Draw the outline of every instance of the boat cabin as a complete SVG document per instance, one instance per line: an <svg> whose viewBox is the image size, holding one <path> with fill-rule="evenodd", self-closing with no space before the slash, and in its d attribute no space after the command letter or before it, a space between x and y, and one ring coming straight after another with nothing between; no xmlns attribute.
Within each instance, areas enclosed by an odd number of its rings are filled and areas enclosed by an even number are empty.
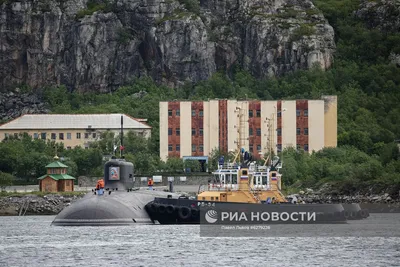
<svg viewBox="0 0 400 267"><path fill-rule="evenodd" d="M207 187L203 187L198 196L198 200L203 201L232 202L259 203L266 202L268 198L274 199L278 202L286 202L286 200L280 191L281 189L281 176L276 169L265 166L258 166L252 163L248 168L241 168L235 164L229 164L225 166L221 166L217 171L213 172L213 179L208 183Z"/></svg>

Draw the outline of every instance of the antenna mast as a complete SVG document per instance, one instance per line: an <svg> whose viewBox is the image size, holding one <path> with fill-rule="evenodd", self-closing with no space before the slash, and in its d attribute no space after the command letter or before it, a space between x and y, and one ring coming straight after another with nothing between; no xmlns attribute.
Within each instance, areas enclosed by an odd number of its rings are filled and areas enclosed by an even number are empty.
<svg viewBox="0 0 400 267"><path fill-rule="evenodd" d="M270 118L267 118L268 124L268 130L269 134L268 141L268 146L267 146L269 154L265 163L266 164L272 165L273 156L274 152L275 136L274 137L275 127L275 113L276 112L272 113Z"/></svg>
<svg viewBox="0 0 400 267"><path fill-rule="evenodd" d="M243 111L244 110L240 107L236 107L235 112L239 113L238 114L237 116L238 120L237 129L238 137L236 142L237 144L237 154L236 154L233 162L236 162L237 159L241 165L241 157L242 139L244 137L241 137L246 135L245 133L243 117L244 116Z"/></svg>
<svg viewBox="0 0 400 267"><path fill-rule="evenodd" d="M123 145L123 115L121 115L121 130L120 137L121 141L120 152L120 158L122 158L124 148Z"/></svg>

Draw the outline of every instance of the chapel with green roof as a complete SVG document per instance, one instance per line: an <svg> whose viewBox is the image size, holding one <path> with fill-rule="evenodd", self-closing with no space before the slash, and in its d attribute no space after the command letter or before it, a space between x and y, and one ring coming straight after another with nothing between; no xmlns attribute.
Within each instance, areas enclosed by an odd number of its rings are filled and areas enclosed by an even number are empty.
<svg viewBox="0 0 400 267"><path fill-rule="evenodd" d="M67 170L68 166L57 160L60 159L56 156L54 156L55 161L45 166L47 170L46 174L38 178L39 182L39 187L41 192L70 192L74 191L74 182L75 178L67 174Z"/></svg>

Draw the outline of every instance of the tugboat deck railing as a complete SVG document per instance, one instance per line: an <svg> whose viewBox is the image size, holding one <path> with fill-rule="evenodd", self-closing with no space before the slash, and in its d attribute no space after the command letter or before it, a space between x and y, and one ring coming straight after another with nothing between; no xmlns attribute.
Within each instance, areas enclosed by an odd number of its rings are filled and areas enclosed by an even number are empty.
<svg viewBox="0 0 400 267"><path fill-rule="evenodd" d="M240 191L239 186L239 184L225 184L213 183L215 184L201 185L199 189L199 193L207 191ZM266 191L277 190L277 187L272 185L252 185L250 188L251 191Z"/></svg>

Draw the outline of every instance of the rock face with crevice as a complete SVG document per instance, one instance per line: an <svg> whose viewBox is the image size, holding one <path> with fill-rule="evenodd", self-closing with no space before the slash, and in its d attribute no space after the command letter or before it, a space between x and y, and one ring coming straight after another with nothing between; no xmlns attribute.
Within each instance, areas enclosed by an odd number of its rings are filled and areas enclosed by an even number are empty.
<svg viewBox="0 0 400 267"><path fill-rule="evenodd" d="M35 88L51 85L65 85L71 90L108 92L124 84L133 78L146 75L152 77L156 82L172 86L178 86L188 80L194 82L206 79L219 70L229 71L233 66L238 66L250 72L257 77L274 76L300 69L308 69L316 63L326 70L331 64L335 47L333 29L309 0L117 0L106 2L94 2L99 0L55 0L0 0L0 86L3 90L22 84Z"/></svg>

